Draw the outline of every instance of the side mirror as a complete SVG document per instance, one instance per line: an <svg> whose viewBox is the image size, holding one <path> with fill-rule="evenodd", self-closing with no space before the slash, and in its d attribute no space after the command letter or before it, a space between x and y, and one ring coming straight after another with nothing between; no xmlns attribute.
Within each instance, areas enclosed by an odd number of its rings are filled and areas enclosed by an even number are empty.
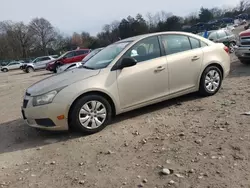
<svg viewBox="0 0 250 188"><path fill-rule="evenodd" d="M122 69L126 67L130 67L136 65L137 63L137 62L134 58L128 57L124 57L126 58L123 58L120 64L119 69Z"/></svg>
<svg viewBox="0 0 250 188"><path fill-rule="evenodd" d="M62 59L66 59L68 57L65 56L63 57L62 58Z"/></svg>

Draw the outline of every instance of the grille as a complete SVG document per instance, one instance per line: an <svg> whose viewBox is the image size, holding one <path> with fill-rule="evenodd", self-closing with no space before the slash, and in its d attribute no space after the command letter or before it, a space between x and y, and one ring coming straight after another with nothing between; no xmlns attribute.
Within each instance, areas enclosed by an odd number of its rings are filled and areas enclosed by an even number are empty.
<svg viewBox="0 0 250 188"><path fill-rule="evenodd" d="M250 45L250 37L242 37L240 40L241 45Z"/></svg>
<svg viewBox="0 0 250 188"><path fill-rule="evenodd" d="M28 100L24 99L23 102L23 108L26 108L28 103Z"/></svg>

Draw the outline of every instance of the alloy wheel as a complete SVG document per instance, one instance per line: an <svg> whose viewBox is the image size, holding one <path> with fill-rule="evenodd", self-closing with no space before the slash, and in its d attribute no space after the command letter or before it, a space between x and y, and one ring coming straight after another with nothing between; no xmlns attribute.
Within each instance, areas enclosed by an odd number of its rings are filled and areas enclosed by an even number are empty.
<svg viewBox="0 0 250 188"><path fill-rule="evenodd" d="M207 73L207 74L205 78L205 85L206 89L210 92L215 92L218 88L220 84L220 80L221 80L219 72L216 71L218 70L213 70L215 69L211 70Z"/></svg>
<svg viewBox="0 0 250 188"><path fill-rule="evenodd" d="M94 101L89 101L84 104L81 108L79 114L79 120L82 126L88 129L95 129L101 126L105 121L107 116L107 112L106 108L104 104L98 101L92 100Z"/></svg>

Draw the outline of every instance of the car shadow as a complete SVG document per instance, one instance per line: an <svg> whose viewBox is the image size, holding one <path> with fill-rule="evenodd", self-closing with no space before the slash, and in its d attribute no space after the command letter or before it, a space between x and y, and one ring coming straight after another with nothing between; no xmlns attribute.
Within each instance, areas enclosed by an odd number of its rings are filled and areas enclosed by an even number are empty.
<svg viewBox="0 0 250 188"><path fill-rule="evenodd" d="M141 108L116 116L113 120L111 124L113 124L124 121L125 120L139 116L150 113L166 108L173 106L178 106L182 105L183 102L196 100L200 98L200 96L196 93L192 93L180 97L168 100L158 103L154 104Z"/></svg>
<svg viewBox="0 0 250 188"><path fill-rule="evenodd" d="M13 77L15 75L19 75L28 74L26 73L21 70L20 71L22 72L18 72L10 73Z"/></svg>
<svg viewBox="0 0 250 188"><path fill-rule="evenodd" d="M43 131L30 127L21 119L18 119L13 121L1 124L0 127L0 136L1 140L0 145L0 154L5 153L28 149L32 148L41 147L49 144L67 141L68 140L86 136L88 136L76 131L72 130L64 132L57 132ZM182 102L188 101L195 100L199 98L196 94L191 94L184 96L145 107L125 113L115 117L111 123L111 126L116 123L121 122L130 118L134 118L134 117L149 113L165 108L175 105L178 106L182 104ZM105 128L108 129L109 125Z"/></svg>
<svg viewBox="0 0 250 188"><path fill-rule="evenodd" d="M0 136L1 140L0 145L0 154L10 152L32 148L39 147L49 144L60 142L71 139L76 138L83 135L78 133L66 132L52 132L39 130L28 126L24 121L23 119L18 119L13 121L1 124L0 127Z"/></svg>
<svg viewBox="0 0 250 188"><path fill-rule="evenodd" d="M54 75L54 73L50 72L44 72L46 73L42 72L44 73L32 75L32 77L46 76L49 75Z"/></svg>

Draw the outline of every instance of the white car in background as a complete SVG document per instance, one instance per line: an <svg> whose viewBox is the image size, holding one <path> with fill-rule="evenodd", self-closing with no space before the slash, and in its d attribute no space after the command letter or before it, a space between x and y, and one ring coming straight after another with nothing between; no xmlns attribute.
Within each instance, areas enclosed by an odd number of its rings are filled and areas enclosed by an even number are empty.
<svg viewBox="0 0 250 188"><path fill-rule="evenodd" d="M33 72L40 69L44 69L46 68L46 64L52 60L54 60L56 56L57 55L54 55L50 56L46 56L38 57L35 59L30 63L24 65L20 68L25 72L28 73Z"/></svg>
<svg viewBox="0 0 250 188"><path fill-rule="evenodd" d="M1 67L1 71L3 72L7 72L11 70L15 70L20 69L23 64L23 63L16 61L12 61L14 62L11 62L7 65Z"/></svg>
<svg viewBox="0 0 250 188"><path fill-rule="evenodd" d="M104 48L99 48L92 50L81 62L77 62L69 64L64 64L66 65L61 66L57 69L57 73L60 73L70 70L77 68L81 66L94 56L102 50Z"/></svg>

